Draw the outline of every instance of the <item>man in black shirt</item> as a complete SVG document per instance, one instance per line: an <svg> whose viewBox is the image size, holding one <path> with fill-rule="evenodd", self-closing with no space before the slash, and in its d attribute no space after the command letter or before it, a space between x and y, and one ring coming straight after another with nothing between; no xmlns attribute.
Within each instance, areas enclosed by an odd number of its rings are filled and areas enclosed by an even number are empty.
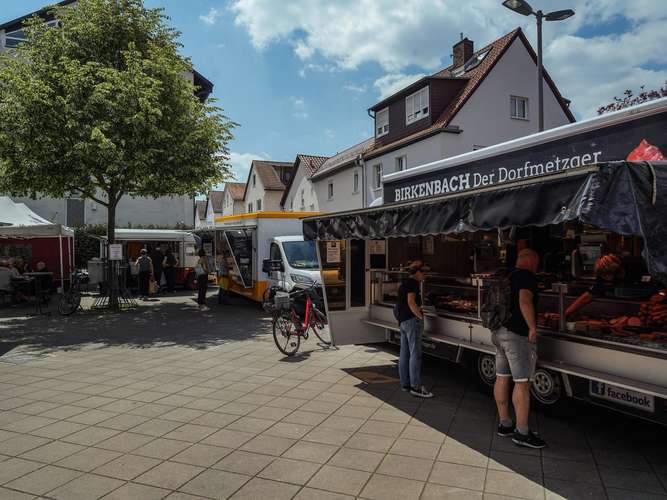
<svg viewBox="0 0 667 500"><path fill-rule="evenodd" d="M424 267L422 261L415 261L410 265L407 278L399 288L397 306L397 313L400 329L401 343L399 361L399 373L402 390L407 391L417 397L430 398L434 395L421 384L421 341L423 329L423 318L420 284L424 279Z"/></svg>
<svg viewBox="0 0 667 500"><path fill-rule="evenodd" d="M510 301L511 317L505 326L492 333L492 340L496 348L496 380L494 388L494 394L499 414L498 435L503 436L513 436L513 442L518 445L533 448L543 448L547 444L535 433L530 431L528 422L530 405L530 387L535 369L537 357L537 310L538 294L536 274L539 264L539 256L533 250L523 249L517 256L516 268L510 275L511 294ZM516 417L516 425L512 422L509 409L510 395L510 377L515 381L511 399L514 406Z"/></svg>
<svg viewBox="0 0 667 500"><path fill-rule="evenodd" d="M157 284L158 291L160 289L162 277L163 269L163 265L164 255L162 252L161 248L158 244L151 253L150 257L152 261L154 270L154 278Z"/></svg>

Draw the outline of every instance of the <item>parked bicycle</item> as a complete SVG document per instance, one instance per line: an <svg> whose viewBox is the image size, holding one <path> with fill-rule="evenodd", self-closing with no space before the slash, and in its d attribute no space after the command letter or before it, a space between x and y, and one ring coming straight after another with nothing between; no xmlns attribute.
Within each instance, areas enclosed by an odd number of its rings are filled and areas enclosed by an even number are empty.
<svg viewBox="0 0 667 500"><path fill-rule="evenodd" d="M78 270L72 273L69 289L62 295L59 302L58 309L61 315L68 316L72 314L81 308L81 285L88 282L88 275L81 271Z"/></svg>
<svg viewBox="0 0 667 500"><path fill-rule="evenodd" d="M317 293L318 283L314 283L309 288L301 288L291 292L287 292L276 287L270 288L265 295L265 308L273 313L272 327L274 341L279 350L287 356L293 356L298 350L302 339L307 340L311 330L324 346L331 346L331 340L326 315L317 306L315 302L320 300Z"/></svg>

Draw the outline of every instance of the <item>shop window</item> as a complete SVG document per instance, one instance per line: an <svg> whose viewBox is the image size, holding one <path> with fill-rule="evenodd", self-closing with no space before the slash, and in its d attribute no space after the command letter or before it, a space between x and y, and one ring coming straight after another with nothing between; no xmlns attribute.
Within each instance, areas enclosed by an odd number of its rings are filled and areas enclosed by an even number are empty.
<svg viewBox="0 0 667 500"><path fill-rule="evenodd" d="M346 309L347 278L346 271L346 241L320 241L319 246L322 275L327 301L329 311L337 311Z"/></svg>

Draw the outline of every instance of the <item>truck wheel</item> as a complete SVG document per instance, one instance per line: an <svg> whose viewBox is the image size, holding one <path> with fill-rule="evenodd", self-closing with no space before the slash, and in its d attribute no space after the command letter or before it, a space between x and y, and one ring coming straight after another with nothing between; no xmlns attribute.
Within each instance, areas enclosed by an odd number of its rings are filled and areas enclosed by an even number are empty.
<svg viewBox="0 0 667 500"><path fill-rule="evenodd" d="M486 391L492 391L495 381L496 376L495 373L496 371L495 356L487 353L477 353L476 359L474 365L477 379L482 388Z"/></svg>
<svg viewBox="0 0 667 500"><path fill-rule="evenodd" d="M562 377L560 373L547 370L543 368L538 368L535 373L531 387L531 392L537 407L545 413L557 416L565 417L570 415L572 408L566 395Z"/></svg>

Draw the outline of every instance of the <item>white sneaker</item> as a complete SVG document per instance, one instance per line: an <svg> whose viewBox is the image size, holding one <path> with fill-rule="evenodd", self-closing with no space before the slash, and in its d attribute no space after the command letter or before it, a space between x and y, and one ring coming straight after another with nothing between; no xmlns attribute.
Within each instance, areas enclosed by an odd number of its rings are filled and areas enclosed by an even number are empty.
<svg viewBox="0 0 667 500"><path fill-rule="evenodd" d="M431 398L435 395L434 394L426 389L423 385L418 389L414 389L413 387L410 391L410 394L416 397L427 398Z"/></svg>
<svg viewBox="0 0 667 500"><path fill-rule="evenodd" d="M209 311L210 309L210 308L204 305L202 305L201 307L200 305L200 310L204 312Z"/></svg>

